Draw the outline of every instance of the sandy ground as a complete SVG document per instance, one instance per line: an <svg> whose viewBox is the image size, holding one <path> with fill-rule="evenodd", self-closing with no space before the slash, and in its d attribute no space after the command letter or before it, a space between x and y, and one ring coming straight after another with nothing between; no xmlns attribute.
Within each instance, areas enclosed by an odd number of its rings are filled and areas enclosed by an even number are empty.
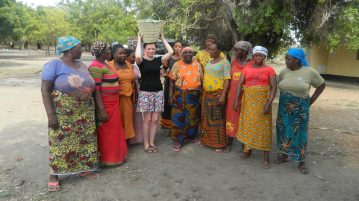
<svg viewBox="0 0 359 201"><path fill-rule="evenodd" d="M311 170L308 175L300 174L294 162L278 165L273 164L271 169L265 170L261 168L262 152L255 151L253 157L244 161L239 160L240 143L236 142L231 153L214 155L210 149L189 143L180 153L174 153L171 148L171 141L166 130L159 130L157 140L161 152L154 154L146 154L140 145L131 147L127 163L117 168L104 169L97 178L86 178L75 176L62 178L62 191L54 193L47 193L48 166L47 121L41 98L39 79L42 65L50 58L28 57L9 58L0 55L0 192L0 200L62 200L66 201L79 200L109 201L122 200L140 201L155 200L206 201L233 200L264 201L296 201L309 200L324 201L328 200L349 201L359 201L359 195L359 86L330 81L324 93L311 109L310 136L308 151L308 164ZM273 105L273 118L276 118L277 99ZM274 148L271 154L272 161L276 156L277 152ZM84 55L84 61L89 63L90 55ZM279 69L282 65L274 65Z"/></svg>

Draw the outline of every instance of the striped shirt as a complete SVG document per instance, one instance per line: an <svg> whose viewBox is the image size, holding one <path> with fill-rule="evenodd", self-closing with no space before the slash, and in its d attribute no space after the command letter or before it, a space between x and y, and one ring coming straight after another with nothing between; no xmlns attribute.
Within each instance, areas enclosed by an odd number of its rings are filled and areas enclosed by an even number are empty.
<svg viewBox="0 0 359 201"><path fill-rule="evenodd" d="M103 93L117 95L119 94L119 91L118 76L116 72L107 66L107 64L99 62L100 61L94 60L93 60L88 69L91 75L94 79L96 84L95 90L97 90Z"/></svg>

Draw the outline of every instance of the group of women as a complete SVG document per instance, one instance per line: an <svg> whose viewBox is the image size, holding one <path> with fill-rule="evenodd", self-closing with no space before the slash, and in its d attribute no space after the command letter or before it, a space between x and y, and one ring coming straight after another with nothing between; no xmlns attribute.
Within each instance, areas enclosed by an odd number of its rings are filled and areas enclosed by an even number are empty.
<svg viewBox="0 0 359 201"><path fill-rule="evenodd" d="M123 164L128 153L127 144L143 142L145 153L155 153L159 151L155 140L159 118L163 128L170 128L174 151L180 152L184 145L189 142L213 148L216 154L230 151L235 137L242 143L240 159L249 158L253 149L262 150L264 154L263 168L270 168L269 152L272 144L272 103L276 94L277 84L280 90L279 106L276 126L277 132L277 146L282 154L273 162L278 164L293 160L299 162L299 171L305 174L309 172L304 162L308 137L309 109L325 88L324 79L313 69L308 67L304 51L298 48L290 48L285 57L287 68L281 71L278 77L272 67L265 64L268 53L267 48L260 46L253 47L248 41L238 41L233 48L235 55L231 63L225 57L223 47L215 35L209 34L205 42L205 48L197 53L190 47L184 47L183 43L175 42L173 49L161 34L160 38L168 52L163 56L155 57L156 43L142 44L142 34L138 38L138 43L135 52L125 49L122 45L116 44L111 47L104 42L94 42L91 47L91 53L95 58L88 67L80 61L82 51L80 41L72 36L58 38L56 53L62 57L51 61L43 66L41 90L44 104L48 117L49 139L50 180L48 184L48 191L60 191L58 175L78 174L85 176L98 169L98 165L109 166ZM313 95L309 97L309 90L312 85L316 89ZM165 78L164 89L161 80L161 76Z"/></svg>

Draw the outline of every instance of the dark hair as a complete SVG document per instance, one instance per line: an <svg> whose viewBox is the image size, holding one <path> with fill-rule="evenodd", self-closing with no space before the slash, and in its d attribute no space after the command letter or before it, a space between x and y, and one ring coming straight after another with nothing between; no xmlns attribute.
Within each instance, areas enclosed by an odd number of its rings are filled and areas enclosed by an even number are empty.
<svg viewBox="0 0 359 201"><path fill-rule="evenodd" d="M117 49L122 48L123 48L125 47L121 44L116 44L112 46L111 49L111 56L110 61L114 59L114 55Z"/></svg>
<svg viewBox="0 0 359 201"><path fill-rule="evenodd" d="M131 53L135 52L131 49L127 48L126 51L127 56L130 56L131 54Z"/></svg>
<svg viewBox="0 0 359 201"><path fill-rule="evenodd" d="M177 40L173 43L173 47L174 47L176 43L180 43L183 47L184 45L184 43L182 41L178 40Z"/></svg>
<svg viewBox="0 0 359 201"><path fill-rule="evenodd" d="M145 49L147 45L155 45L155 48L157 48L157 47L156 43L144 43L144 47Z"/></svg>
<svg viewBox="0 0 359 201"><path fill-rule="evenodd" d="M213 44L216 45L217 49L221 51L224 51L224 46L222 42L218 41L214 41Z"/></svg>

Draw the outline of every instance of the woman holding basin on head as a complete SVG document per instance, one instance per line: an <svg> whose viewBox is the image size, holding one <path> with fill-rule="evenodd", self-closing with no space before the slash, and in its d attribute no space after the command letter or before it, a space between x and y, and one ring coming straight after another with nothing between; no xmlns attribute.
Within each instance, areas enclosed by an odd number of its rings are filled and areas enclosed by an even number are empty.
<svg viewBox="0 0 359 201"><path fill-rule="evenodd" d="M144 117L143 131L144 141L144 151L148 153L155 153L159 151L155 144L155 136L157 131L159 116L164 110L164 96L162 84L160 79L161 75L161 66L169 60L173 54L173 50L161 33L160 38L165 46L167 50L166 54L160 57L155 57L156 45L155 43L146 43L143 45L144 49L144 56L142 56L142 36L140 33L138 37L138 42L135 54L136 58L136 62L139 67L141 73L141 77L140 88L138 99L137 112L142 112Z"/></svg>
<svg viewBox="0 0 359 201"><path fill-rule="evenodd" d="M58 56L62 55L61 59L55 59L49 62L44 65L41 77L41 88L43 103L45 107L48 119L48 131L50 170L50 180L48 184L48 191L51 192L60 190L59 175L67 175L90 172L97 170L98 160L97 144L95 118L94 114L95 110L94 102L92 95L95 88L95 83L88 70L86 65L79 60L82 53L81 44L79 40L71 36L58 38L58 44L56 47L56 53Z"/></svg>
<svg viewBox="0 0 359 201"><path fill-rule="evenodd" d="M271 106L276 94L277 85L275 72L272 67L266 65L265 60L268 53L267 49L261 46L255 46L253 49L253 63L244 68L240 77L234 104L234 108L237 112L241 108L238 127L237 139L243 143L243 148L240 154L240 159L246 159L251 155L252 149L262 150L264 154L263 168L270 168L269 151L271 150L272 138L272 115ZM243 94L242 101L239 101L239 97Z"/></svg>
<svg viewBox="0 0 359 201"><path fill-rule="evenodd" d="M286 162L290 159L299 162L298 168L302 174L307 174L309 171L305 163L306 150L308 139L308 127L310 106L316 101L325 88L325 81L319 74L317 71L309 67L305 57L305 52L299 48L290 48L285 57L287 68L282 70L279 75L279 82L278 86L281 91L279 101L276 129L277 133L277 147L282 153L274 163L278 164ZM310 86L316 87L316 89L313 95L309 96Z"/></svg>

